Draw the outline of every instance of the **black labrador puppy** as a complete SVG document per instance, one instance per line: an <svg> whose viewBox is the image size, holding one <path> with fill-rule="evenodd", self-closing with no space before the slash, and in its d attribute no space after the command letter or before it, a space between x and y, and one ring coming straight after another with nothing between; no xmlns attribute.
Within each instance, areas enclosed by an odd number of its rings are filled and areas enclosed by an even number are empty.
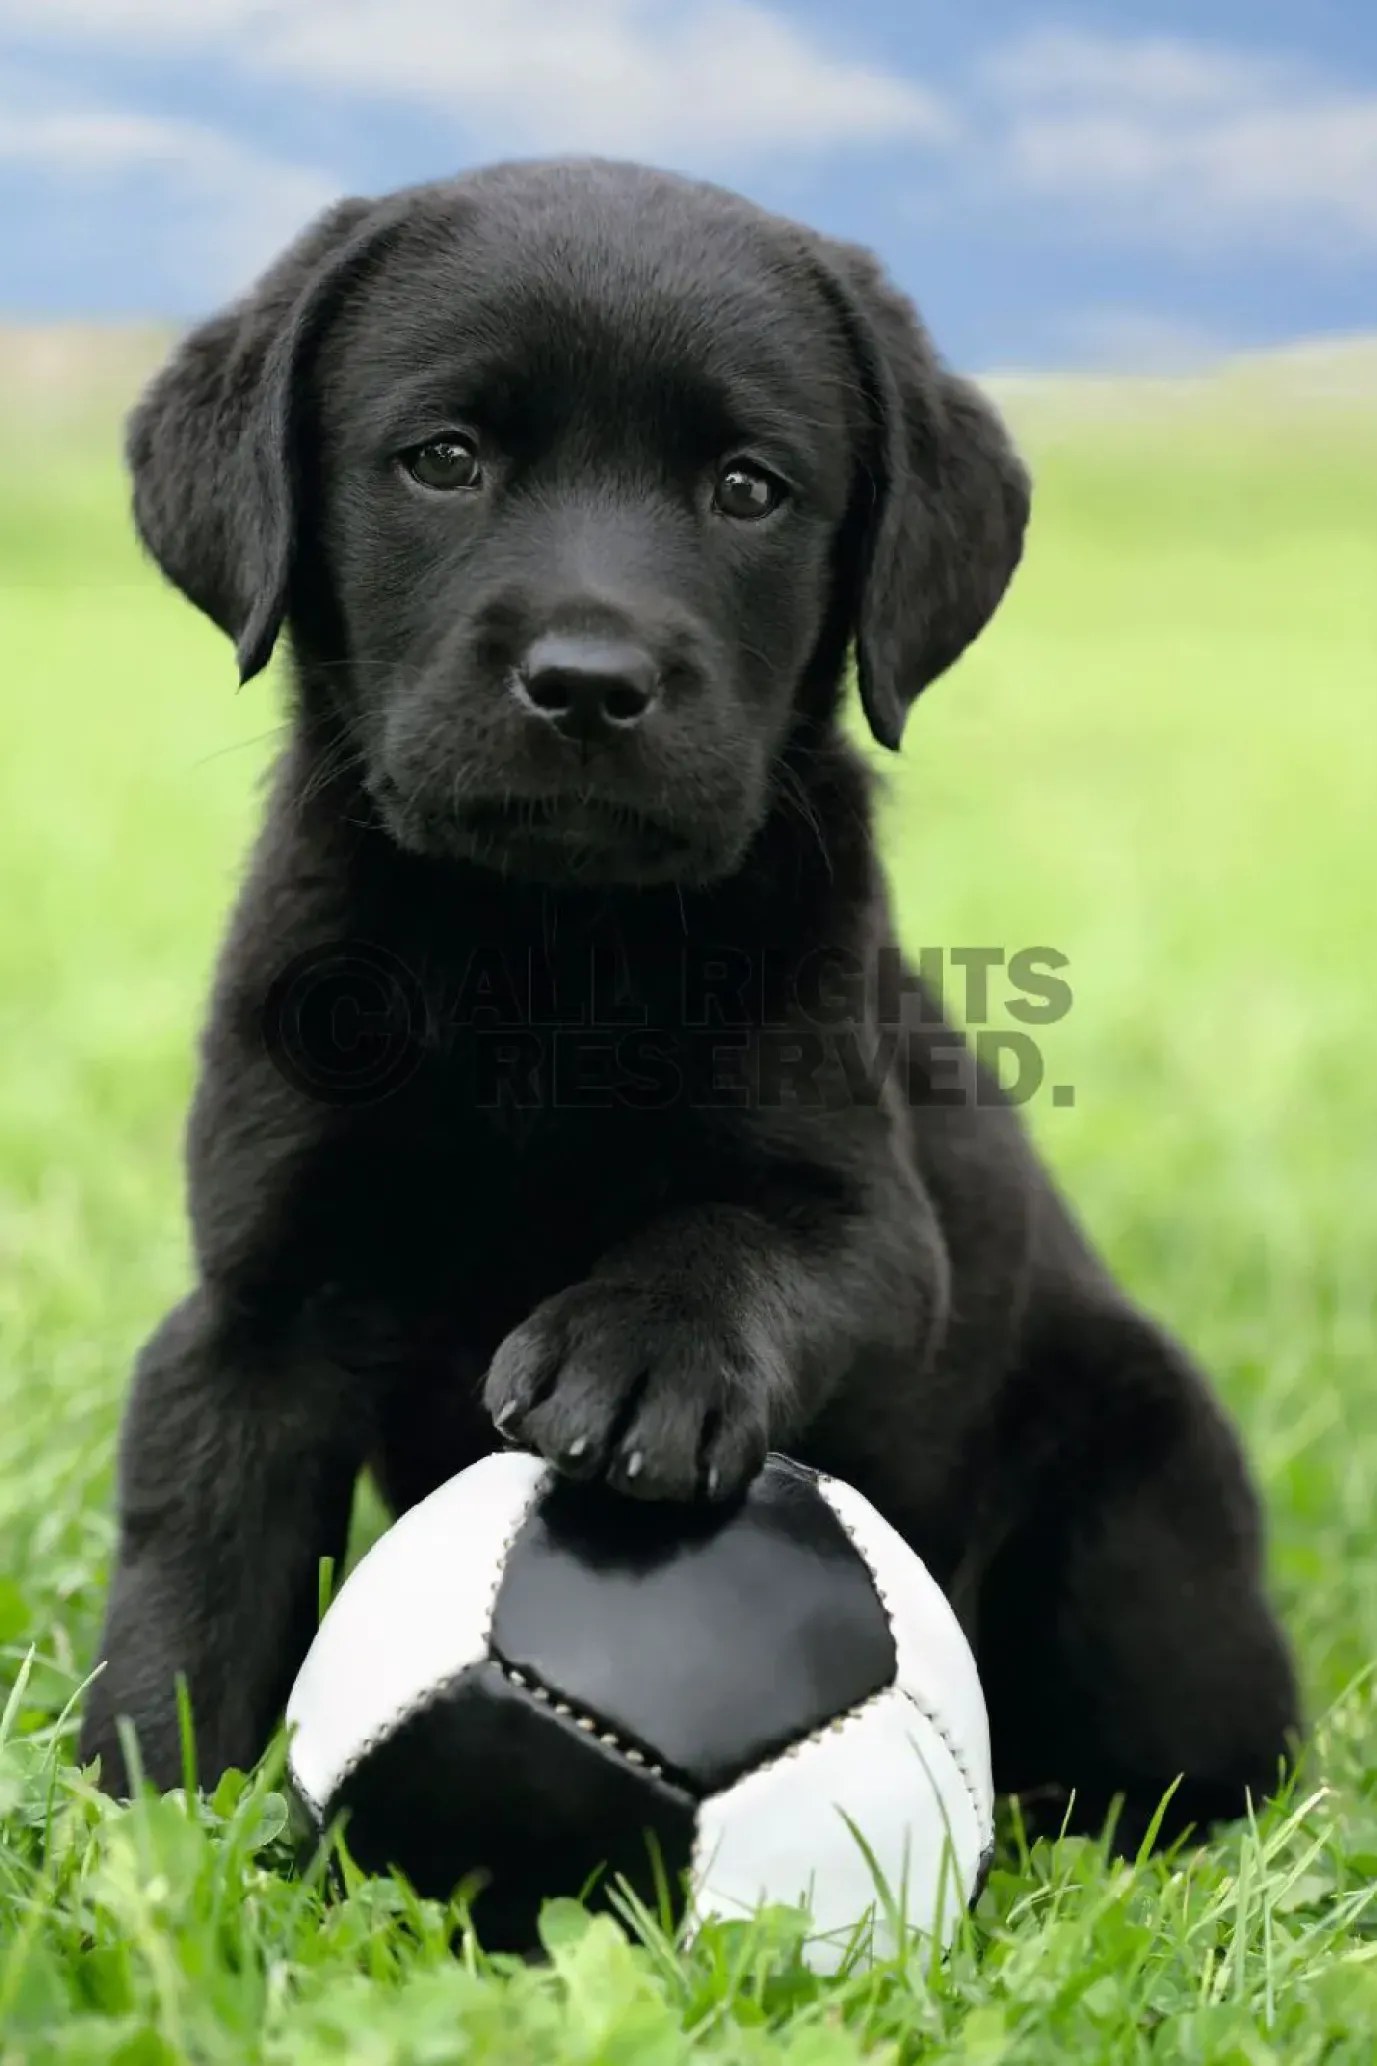
<svg viewBox="0 0 1377 2066"><path fill-rule="evenodd" d="M1096 1826L1119 1795L1129 1843L1179 1776L1168 1829L1233 1815L1274 1784L1297 1718L1291 1663L1260 1588L1259 1517L1234 1435L1192 1363L1110 1280L1029 1148L1016 1113L900 963L871 828L868 780L838 715L850 652L870 730L897 748L911 702L980 633L1019 562L1030 497L1026 474L986 400L940 365L916 316L870 259L709 186L620 163L518 164L328 211L235 307L191 333L138 405L129 439L139 534L168 577L234 641L247 679L290 630L294 722L214 987L188 1144L198 1282L141 1352L122 1438L118 1559L82 1746L112 1790L128 1783L116 1723L130 1717L154 1781L180 1778L175 1675L187 1675L205 1776L261 1753L316 1624L318 1559L340 1556L361 1466L399 1511L506 1438L625 1498L730 1501L775 1446L857 1484L921 1554L955 1602L979 1654L1000 1788L1075 1800L1075 1825Z"/></svg>

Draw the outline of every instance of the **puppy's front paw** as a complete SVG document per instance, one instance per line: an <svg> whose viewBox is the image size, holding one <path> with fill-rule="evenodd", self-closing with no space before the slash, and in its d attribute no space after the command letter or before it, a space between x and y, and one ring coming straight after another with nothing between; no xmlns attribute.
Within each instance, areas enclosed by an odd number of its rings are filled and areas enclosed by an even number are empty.
<svg viewBox="0 0 1377 2066"><path fill-rule="evenodd" d="M682 1501L731 1498L761 1469L769 1443L768 1401L781 1390L781 1374L771 1364L768 1344L701 1306L687 1307L672 1294L649 1285L588 1282L550 1298L501 1344L485 1380L485 1404L503 1438L534 1448L570 1476L605 1478L616 1489L641 1498Z"/></svg>

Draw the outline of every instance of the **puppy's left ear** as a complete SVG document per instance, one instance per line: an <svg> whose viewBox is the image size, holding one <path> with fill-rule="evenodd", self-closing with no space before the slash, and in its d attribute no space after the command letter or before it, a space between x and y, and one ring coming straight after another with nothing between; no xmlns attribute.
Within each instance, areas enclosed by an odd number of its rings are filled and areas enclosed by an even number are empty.
<svg viewBox="0 0 1377 2066"><path fill-rule="evenodd" d="M298 401L298 376L306 348L329 306L331 292L380 235L377 203L347 198L320 216L236 304L190 332L147 388L130 416L125 438L137 532L167 578L236 643L242 681L267 664L287 610L295 541L294 419Z"/></svg>
<svg viewBox="0 0 1377 2066"><path fill-rule="evenodd" d="M829 242L826 246L829 298L846 331L869 410L856 509L854 629L859 690L872 733L887 748L898 749L911 703L926 686L951 666L994 614L1021 557L1031 498L1030 478L995 410L971 384L943 369L913 308L887 281L875 259L861 248Z"/></svg>

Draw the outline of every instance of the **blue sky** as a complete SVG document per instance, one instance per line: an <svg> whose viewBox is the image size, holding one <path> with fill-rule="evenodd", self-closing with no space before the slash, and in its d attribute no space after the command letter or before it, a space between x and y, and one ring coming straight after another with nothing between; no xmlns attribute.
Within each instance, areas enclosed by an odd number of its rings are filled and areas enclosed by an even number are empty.
<svg viewBox="0 0 1377 2066"><path fill-rule="evenodd" d="M881 252L954 360L980 370L1091 364L1155 369L1303 337L1377 329L1377 7L1372 0L1126 0L1059 7L992 0L436 0L0 0L0 317L29 319L196 315L232 293L319 207L340 191L378 191L494 157L594 150L700 171Z"/></svg>

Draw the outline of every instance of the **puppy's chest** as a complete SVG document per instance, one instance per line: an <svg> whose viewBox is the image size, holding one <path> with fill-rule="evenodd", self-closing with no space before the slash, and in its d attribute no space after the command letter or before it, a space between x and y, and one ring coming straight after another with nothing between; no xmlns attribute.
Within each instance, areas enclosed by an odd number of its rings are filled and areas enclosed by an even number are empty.
<svg viewBox="0 0 1377 2066"><path fill-rule="evenodd" d="M491 1154L577 1163L584 1152L640 1158L660 1152L694 1118L710 1127L750 1104L750 1054L758 1024L756 997L721 994L722 950L677 942L608 940L595 934L559 944L508 939L498 947L476 946L448 966L430 966L408 1002L406 1036L394 1071L400 1096L379 1114L381 1128L479 1143Z"/></svg>
<svg viewBox="0 0 1377 2066"><path fill-rule="evenodd" d="M378 1363L474 1352L486 1361L504 1335L546 1297L588 1275L600 1258L627 1241L656 1217L712 1187L706 1161L675 1128L623 1112L523 1111L464 1115L443 1099L411 1097L409 1125L395 1122L384 1134L356 1124L313 1172L319 1241L312 1276L346 1361L356 1353Z"/></svg>
<svg viewBox="0 0 1377 2066"><path fill-rule="evenodd" d="M750 1142L740 1078L745 1031L684 1006L684 975L677 957L641 971L581 943L553 967L510 943L500 953L472 957L458 975L428 980L410 1020L411 1041L391 1081L342 1112L310 1170L311 1219L320 1232L315 1277L350 1289L347 1304L389 1317L383 1336L462 1338L487 1352L544 1297L588 1275L598 1261L664 1215L738 1190Z"/></svg>

